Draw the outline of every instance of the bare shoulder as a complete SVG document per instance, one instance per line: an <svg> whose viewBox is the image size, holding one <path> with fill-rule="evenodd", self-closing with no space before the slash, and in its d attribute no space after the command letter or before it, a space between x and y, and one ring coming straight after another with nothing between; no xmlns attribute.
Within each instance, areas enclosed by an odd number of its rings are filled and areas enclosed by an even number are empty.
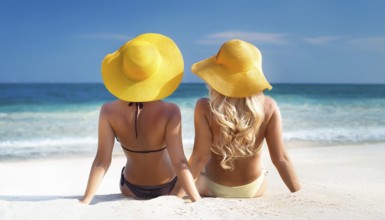
<svg viewBox="0 0 385 220"><path fill-rule="evenodd" d="M277 104L275 100L271 97L269 96L265 96L265 101L264 99L265 105L265 110L266 108L268 109L272 109L276 108Z"/></svg>
<svg viewBox="0 0 385 220"><path fill-rule="evenodd" d="M209 99L207 98L201 98L197 100L196 105L195 107L196 111L205 111L209 109Z"/></svg>
<svg viewBox="0 0 385 220"><path fill-rule="evenodd" d="M177 104L168 102L163 102L163 110L162 112L171 118L176 118L174 117L180 118L181 116L181 112L179 106Z"/></svg>
<svg viewBox="0 0 385 220"><path fill-rule="evenodd" d="M180 109L178 105L174 103L168 102L162 102L164 103L164 107L166 108L163 108L169 112L173 113L177 113L180 112Z"/></svg>
<svg viewBox="0 0 385 220"><path fill-rule="evenodd" d="M265 115L267 119L270 119L273 113L277 110L278 110L278 106L275 100L272 98L268 96L265 96L264 105L264 109Z"/></svg>
<svg viewBox="0 0 385 220"><path fill-rule="evenodd" d="M209 103L209 99L207 98L199 98L196 103L197 107L199 105L208 105Z"/></svg>
<svg viewBox="0 0 385 220"><path fill-rule="evenodd" d="M103 104L100 110L100 115L106 116L114 113L118 107L118 101L111 101L113 102L108 102Z"/></svg>

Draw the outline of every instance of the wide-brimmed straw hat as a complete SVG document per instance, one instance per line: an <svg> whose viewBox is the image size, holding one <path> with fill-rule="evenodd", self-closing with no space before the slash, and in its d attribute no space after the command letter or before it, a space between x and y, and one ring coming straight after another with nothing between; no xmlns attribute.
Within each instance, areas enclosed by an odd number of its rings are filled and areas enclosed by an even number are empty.
<svg viewBox="0 0 385 220"><path fill-rule="evenodd" d="M103 82L110 93L122 100L134 102L143 102L159 100L171 95L178 87L183 77L184 64L182 55L178 47L173 40L163 35L154 33L147 33L138 36L127 42L118 50L111 54L108 54L103 60L101 69Z"/></svg>
<svg viewBox="0 0 385 220"><path fill-rule="evenodd" d="M210 86L215 90L228 97L240 98L252 96L266 89L272 89L272 87L266 79L262 70L262 56L259 50L253 45L247 42L236 39L228 41L222 45L217 55L196 63L192 65L192 72L199 76L201 78Z"/></svg>

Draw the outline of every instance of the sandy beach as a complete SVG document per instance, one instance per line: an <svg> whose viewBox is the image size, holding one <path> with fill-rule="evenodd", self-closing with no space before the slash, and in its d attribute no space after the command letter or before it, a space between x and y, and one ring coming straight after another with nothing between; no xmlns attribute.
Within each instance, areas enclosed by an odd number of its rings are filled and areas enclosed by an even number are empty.
<svg viewBox="0 0 385 220"><path fill-rule="evenodd" d="M84 191L93 157L71 158L0 162L0 219L308 219L382 219L385 214L385 144L362 144L357 145L313 146L289 147L288 149L301 181L303 189L296 193L290 193L280 178L276 170L271 163L266 147L263 158L267 171L268 189L263 197L251 199L239 199L205 198L195 203L172 196L164 196L149 200L138 200L124 197L119 193L118 182L121 168L124 164L124 158L118 155L114 156L111 166L90 206L79 205L78 200ZM185 152L188 157L190 152Z"/></svg>

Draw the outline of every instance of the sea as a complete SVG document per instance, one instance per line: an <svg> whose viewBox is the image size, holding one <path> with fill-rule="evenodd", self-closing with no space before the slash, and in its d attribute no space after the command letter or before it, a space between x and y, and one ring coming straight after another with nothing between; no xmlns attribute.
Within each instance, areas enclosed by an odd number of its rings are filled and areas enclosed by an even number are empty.
<svg viewBox="0 0 385 220"><path fill-rule="evenodd" d="M49 157L94 155L96 151L97 139L97 131L99 111L102 104L115 99L105 88L102 83L9 83L0 85L0 161L16 159L51 158ZM330 144L356 144L385 142L385 85L365 84L273 84L273 89L264 93L277 101L282 116L284 141L288 143L295 143L306 142L310 147L319 143ZM193 112L196 101L201 97L207 97L208 92L205 83L182 83L176 91L164 100L179 104L182 114L182 130L184 147L191 151L194 139Z"/></svg>

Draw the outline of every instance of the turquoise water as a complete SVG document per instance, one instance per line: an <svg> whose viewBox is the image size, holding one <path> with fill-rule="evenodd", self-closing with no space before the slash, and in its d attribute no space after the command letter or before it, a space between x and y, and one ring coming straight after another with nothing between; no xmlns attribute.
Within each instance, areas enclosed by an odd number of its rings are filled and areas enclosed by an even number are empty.
<svg viewBox="0 0 385 220"><path fill-rule="evenodd" d="M96 148L97 136L97 121L100 107L104 102L114 100L113 96L108 93L102 84L0 84L0 159L13 158L46 157L67 154L93 154ZM276 100L280 108L283 121L285 141L297 141L335 143L362 143L385 142L385 85L331 85L297 84L273 84L274 89L265 93ZM183 126L183 139L185 147L190 148L193 143L194 132L193 123L193 109L197 99L207 95L207 90L204 84L191 84L183 83L174 94L165 100L179 104L182 112Z"/></svg>

